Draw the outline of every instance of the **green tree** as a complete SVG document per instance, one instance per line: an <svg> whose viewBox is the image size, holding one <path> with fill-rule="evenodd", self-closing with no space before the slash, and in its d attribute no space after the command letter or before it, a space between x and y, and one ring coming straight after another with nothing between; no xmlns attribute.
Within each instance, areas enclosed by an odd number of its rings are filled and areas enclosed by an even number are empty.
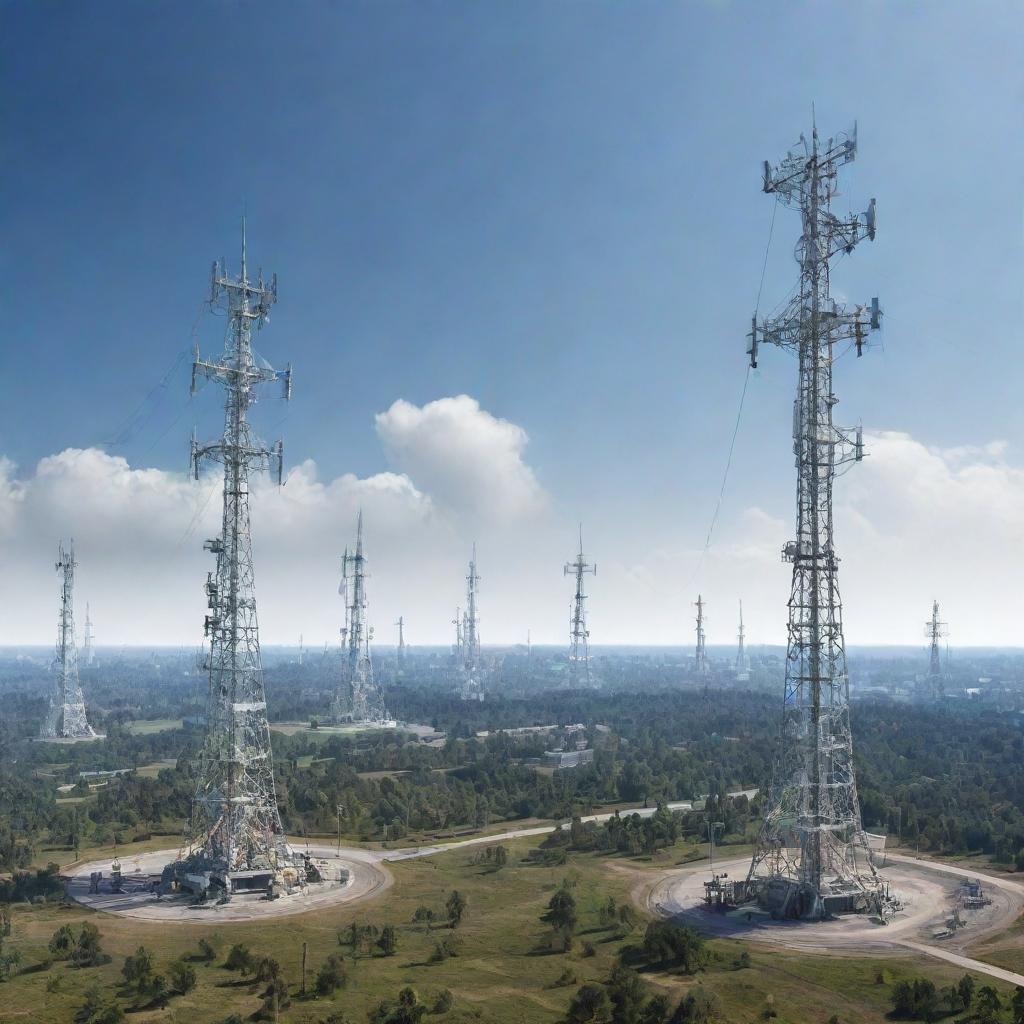
<svg viewBox="0 0 1024 1024"><path fill-rule="evenodd" d="M59 927L52 936L48 946L49 953L58 959L67 959L70 955L75 942L74 932L70 925L66 924Z"/></svg>
<svg viewBox="0 0 1024 1024"><path fill-rule="evenodd" d="M193 990L197 983L196 972L192 965L182 961L173 962L169 969L171 987L178 993L184 995Z"/></svg>
<svg viewBox="0 0 1024 1024"><path fill-rule="evenodd" d="M1002 1006L1001 1000L996 989L987 985L980 988L977 997L977 1019L980 1024L997 1024Z"/></svg>
<svg viewBox="0 0 1024 1024"><path fill-rule="evenodd" d="M567 881L564 881L548 903L546 913L542 915L541 920L552 925L554 930L564 930L570 933L574 932L578 922L576 900Z"/></svg>
<svg viewBox="0 0 1024 1024"><path fill-rule="evenodd" d="M446 912L451 927L454 928L460 924L467 911L467 902L464 896L457 890L452 890L446 902Z"/></svg>
<svg viewBox="0 0 1024 1024"><path fill-rule="evenodd" d="M143 946L139 946L134 954L130 955L126 958L121 972L124 978L125 984L138 990L142 990L147 987L151 979L154 968L153 954Z"/></svg>
<svg viewBox="0 0 1024 1024"><path fill-rule="evenodd" d="M1013 1024L1024 1024L1024 987L1016 986L1011 1003L1012 1018Z"/></svg>
<svg viewBox="0 0 1024 1024"><path fill-rule="evenodd" d="M347 973L342 958L336 955L329 955L326 961L321 966L317 974L315 982L315 990L318 996L331 996L340 988L345 986L347 982Z"/></svg>
<svg viewBox="0 0 1024 1024"><path fill-rule="evenodd" d="M84 922L81 928L76 945L72 952L70 958L73 965L80 968L95 966L110 960L102 953L101 944L101 934L96 926L90 922Z"/></svg>
<svg viewBox="0 0 1024 1024"><path fill-rule="evenodd" d="M975 981L971 975L965 974L960 980L957 985L957 990L964 1009L968 1009L972 1002L975 990Z"/></svg>
<svg viewBox="0 0 1024 1024"><path fill-rule="evenodd" d="M380 937L377 941L377 945L385 956L392 956L397 950L398 943L396 930L394 926L389 924L384 926L381 931Z"/></svg>
<svg viewBox="0 0 1024 1024"><path fill-rule="evenodd" d="M709 1024L717 1016L719 1007L717 998L715 994L705 989L700 985L696 985L680 1002L670 1020L670 1024Z"/></svg>
<svg viewBox="0 0 1024 1024"><path fill-rule="evenodd" d="M235 944L230 949L223 965L224 969L231 971L238 971L244 976L252 973L255 966L254 958L245 944Z"/></svg>
<svg viewBox="0 0 1024 1024"><path fill-rule="evenodd" d="M94 985L87 990L83 1004L76 1012L74 1018L75 1024L122 1024L124 1017L124 1011L113 999L103 994L98 986Z"/></svg>
<svg viewBox="0 0 1024 1024"><path fill-rule="evenodd" d="M611 1019L611 1005L606 989L601 985L593 983L586 983L579 988L570 1003L566 1016L566 1024L608 1024Z"/></svg>

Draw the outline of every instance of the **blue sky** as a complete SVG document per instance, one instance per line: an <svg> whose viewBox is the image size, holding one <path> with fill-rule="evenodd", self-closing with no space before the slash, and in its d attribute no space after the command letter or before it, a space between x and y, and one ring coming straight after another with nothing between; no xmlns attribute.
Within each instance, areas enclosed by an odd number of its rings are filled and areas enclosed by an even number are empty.
<svg viewBox="0 0 1024 1024"><path fill-rule="evenodd" d="M860 150L839 209L878 199L879 239L836 268L835 290L855 302L879 295L887 315L881 349L838 368L839 420L907 434L924 449L980 450L953 460L996 461L1014 487L1024 429L1020 370L1024 73L1019 58L1024 9L1013 3L660 3L648 2L108 3L4 3L1 190L3 452L23 481L51 454L119 439L107 449L137 469L182 470L193 421L207 434L218 429L217 399L204 393L188 405L186 365L180 364L125 437L123 427L191 340L213 257L236 258L239 215L248 213L251 260L280 275L280 302L258 348L274 364L294 363L293 405L266 404L254 418L267 435L283 434L290 463L314 459L322 479L412 471L385 451L373 418L401 398L417 407L463 393L530 436L522 455L548 500L544 535L572 552L573 523L584 518L595 557L619 569L593 607L608 640L677 642L668 623L689 613L687 588L702 587L730 606L751 566L715 593L714 562L691 572L717 493L744 372L743 344L760 277L772 207L760 190L760 160L779 158L809 124L812 101L823 133L859 122ZM795 365L784 353L768 352L751 381L721 521L722 538L741 544L751 508L791 530L793 473L788 437ZM781 299L794 279L795 216L778 212L761 307ZM922 557L893 571L919 580L901 592L915 635L934 591L953 593L955 580ZM868 573L846 598L865 642L898 638L889 610L854 613L873 599ZM518 636L527 626L512 570L505 580L497 639ZM764 639L778 640L787 575L774 566L762 613ZM672 576L649 594L658 627L646 629L632 564ZM977 643L1013 640L985 633L991 609L980 608L967 635ZM218 347L220 323L202 316L196 335L206 350ZM711 603L712 639L727 640L734 619ZM52 616L45 601L33 613L48 638ZM1001 584L978 590L1002 603ZM870 550L870 531L850 539Z"/></svg>

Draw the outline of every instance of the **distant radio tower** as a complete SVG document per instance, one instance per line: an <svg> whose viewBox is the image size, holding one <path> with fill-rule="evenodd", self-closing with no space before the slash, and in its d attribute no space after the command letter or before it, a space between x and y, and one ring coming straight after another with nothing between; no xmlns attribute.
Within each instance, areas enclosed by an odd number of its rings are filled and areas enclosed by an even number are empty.
<svg viewBox="0 0 1024 1024"><path fill-rule="evenodd" d="M84 632L83 639L83 662L86 667L90 667L93 662L94 655L93 642L95 638L92 628L89 605L87 601Z"/></svg>
<svg viewBox="0 0 1024 1024"><path fill-rule="evenodd" d="M282 443L267 448L253 433L247 415L261 384L279 384L287 401L291 394L291 370L275 371L252 351L252 333L263 327L277 298L276 275L266 284L260 272L254 282L247 277L245 231L243 221L240 275L229 277L222 261L213 265L210 302L227 310L228 322L224 352L214 360L201 360L197 349L193 366L192 391L201 376L225 388L225 417L222 438L203 446L192 440L192 463L196 479L204 459L224 465L221 534L203 544L216 558L216 567L205 583L209 606L204 629L211 645L207 662L209 681L206 736L199 758L192 837L193 851L187 861L167 868L181 882L202 873L228 896L238 887L268 886L283 867L296 862L283 831L277 805L258 630L250 531L249 474L274 466L280 484L283 465Z"/></svg>
<svg viewBox="0 0 1024 1024"><path fill-rule="evenodd" d="M304 655L303 636L304 635L300 634L300 641L298 655L298 665L301 667L303 664Z"/></svg>
<svg viewBox="0 0 1024 1024"><path fill-rule="evenodd" d="M463 616L461 631L462 674L461 697L467 700L484 700L484 693L481 675L479 621L477 606L477 588L480 580L476 566L476 547L474 543L467 578L467 608Z"/></svg>
<svg viewBox="0 0 1024 1024"><path fill-rule="evenodd" d="M360 510L357 517L357 537L354 555L346 549L342 559L342 578L339 590L345 601L345 625L341 631L344 658L342 676L332 712L335 721L361 721L378 722L387 718L383 700L374 679L370 649L373 631L366 624L366 562L363 550L363 518Z"/></svg>
<svg viewBox="0 0 1024 1024"><path fill-rule="evenodd" d="M939 603L934 600L931 619L925 625L925 635L930 641L930 662L928 678L934 699L944 697L944 682L942 672L939 645L940 639L948 636L948 627L946 623L939 620Z"/></svg>
<svg viewBox="0 0 1024 1024"><path fill-rule="evenodd" d="M404 635L404 617L400 616L399 620L395 624L398 629L397 659L400 666L404 665L406 650L406 645Z"/></svg>
<svg viewBox="0 0 1024 1024"><path fill-rule="evenodd" d="M700 594L695 605L697 609L696 622L696 639L695 660L697 674L708 674L709 668L706 652L706 640L704 624L704 603Z"/></svg>
<svg viewBox="0 0 1024 1024"><path fill-rule="evenodd" d="M461 667L463 663L463 647L464 643L463 636L463 622L461 608L457 606L455 618L451 622L456 628L456 638L453 647L453 652L456 657L457 664Z"/></svg>
<svg viewBox="0 0 1024 1024"><path fill-rule="evenodd" d="M738 643L735 672L738 680L743 681L749 679L749 674L750 664L745 652L745 632L743 619L742 602L740 599L739 606L739 622L737 639Z"/></svg>
<svg viewBox="0 0 1024 1024"><path fill-rule="evenodd" d="M597 567L586 562L583 554L582 537L582 528L580 525L579 538L579 551L575 561L565 563L563 575L568 576L571 571L575 578L575 596L570 618L570 642L569 661L571 682L575 686L581 684L591 686L591 678L589 648L589 631L586 625L584 578L585 574L589 573L596 576Z"/></svg>
<svg viewBox="0 0 1024 1024"><path fill-rule="evenodd" d="M829 287L830 260L875 234L874 199L865 214L840 220L829 208L836 191L839 167L855 159L856 133L820 145L816 129L774 169L765 161L763 188L781 204L800 210L803 232L795 252L800 268L800 287L778 318L752 323L749 353L751 366L756 367L759 342L773 344L799 355L799 385L794 410L794 448L798 470L796 540L786 543L782 558L793 565L781 738L772 786L764 805L766 812L747 879L747 889L780 916L818 919L837 909L883 911L881 884L871 863L857 797L850 730L849 693L833 537L833 482L837 465L862 459L861 432L834 427L832 375L837 343L849 342L859 356L867 333L880 325L879 303L848 309L832 300Z"/></svg>
<svg viewBox="0 0 1024 1024"><path fill-rule="evenodd" d="M56 651L54 664L55 688L51 695L49 710L41 728L40 737L47 739L88 739L96 737L96 733L88 723L83 695L79 680L77 654L74 631L73 598L75 561L73 542L67 551L60 544L56 569L62 580Z"/></svg>

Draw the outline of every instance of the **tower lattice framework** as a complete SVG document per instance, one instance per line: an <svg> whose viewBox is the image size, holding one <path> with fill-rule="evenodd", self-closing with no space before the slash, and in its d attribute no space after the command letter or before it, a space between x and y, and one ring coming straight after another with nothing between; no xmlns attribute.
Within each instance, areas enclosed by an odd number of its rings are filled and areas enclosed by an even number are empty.
<svg viewBox="0 0 1024 1024"><path fill-rule="evenodd" d="M219 440L204 445L192 440L192 465L197 480L204 459L223 465L222 533L203 544L216 558L216 569L207 576L208 613L204 622L209 649L205 665L209 673L206 734L200 755L192 825L192 852L230 892L232 872L276 870L293 857L282 830L276 797L259 637L250 528L250 472L275 467L279 485L284 462L281 441L269 448L255 436L247 417L260 386L275 383L283 387L283 398L291 398L291 368L276 372L252 351L252 335L266 323L277 296L276 275L266 284L260 271L255 282L247 277L244 224L239 277L228 276L223 261L212 268L210 304L225 309L228 319L224 351L217 359L202 360L197 349L193 369L193 392L199 377L219 383L225 390L224 432Z"/></svg>
<svg viewBox="0 0 1024 1024"><path fill-rule="evenodd" d="M785 544L782 558L793 565L780 745L766 811L748 876L748 887L780 896L784 915L815 919L829 912L828 896L843 896L849 909L879 905L880 890L862 826L855 779L850 728L849 692L833 531L833 483L838 467L863 457L861 429L845 430L833 425L833 362L844 351L855 349L860 356L866 333L880 324L877 298L868 306L845 308L830 296L830 262L875 233L875 200L864 214L843 219L830 212L840 167L856 157L856 131L819 144L816 127L809 142L805 139L775 167L764 164L764 191L801 214L802 232L795 254L801 271L798 289L778 318L753 321L749 352L752 368L757 366L758 344L767 343L792 351L798 356L799 378L793 421L797 477L796 539Z"/></svg>
<svg viewBox="0 0 1024 1024"><path fill-rule="evenodd" d="M73 541L66 551L61 543L58 550L58 559L55 566L61 580L61 597L55 655L53 667L55 679L48 712L41 729L40 737L48 739L88 739L97 735L88 722L83 693L80 685L73 608L74 579L76 564Z"/></svg>
<svg viewBox="0 0 1024 1024"><path fill-rule="evenodd" d="M461 630L457 629L461 659L461 697L470 700L484 700L480 651L479 618L477 606L477 593L480 580L477 570L476 546L474 542L466 579L467 588L466 609L462 614Z"/></svg>
<svg viewBox="0 0 1024 1024"><path fill-rule="evenodd" d="M589 630L587 626L585 604L587 597L585 591L584 578L587 573L596 576L597 568L596 564L592 565L585 560L582 542L582 528L580 528L579 543L579 551L574 561L565 563L563 572L566 577L571 573L575 576L575 591L572 609L570 613L570 636L569 658L570 678L573 685L591 686L591 670L589 646Z"/></svg>
<svg viewBox="0 0 1024 1024"><path fill-rule="evenodd" d="M939 603L933 600L932 616L925 625L925 634L930 643L930 657L928 679L931 689L931 696L938 698L944 695L945 689L940 652L940 640L948 635L948 628L947 623L940 621Z"/></svg>
<svg viewBox="0 0 1024 1024"><path fill-rule="evenodd" d="M744 625L742 601L739 601L739 618L737 638L737 652L735 670L737 677L742 680L749 678L750 666L750 662L745 650L745 629Z"/></svg>
<svg viewBox="0 0 1024 1024"><path fill-rule="evenodd" d="M361 509L357 517L357 535L354 553L346 549L342 558L340 593L345 600L345 624L341 631L343 651L343 666L339 688L334 704L333 716L336 721L383 721L387 715L382 696L374 678L370 646L374 630L365 623L367 602L365 581L367 577L363 538L363 517Z"/></svg>
<svg viewBox="0 0 1024 1024"><path fill-rule="evenodd" d="M697 673L701 675L707 674L709 670L709 665L706 652L706 641L704 611L705 604L700 593L695 606L697 610L696 619L696 628L695 665Z"/></svg>

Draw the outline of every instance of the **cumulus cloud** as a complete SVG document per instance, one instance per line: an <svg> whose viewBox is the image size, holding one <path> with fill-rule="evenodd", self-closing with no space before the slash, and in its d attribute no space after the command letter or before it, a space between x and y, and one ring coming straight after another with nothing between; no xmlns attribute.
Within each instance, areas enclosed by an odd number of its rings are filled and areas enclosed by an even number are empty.
<svg viewBox="0 0 1024 1024"><path fill-rule="evenodd" d="M376 430L389 457L397 467L409 474L439 503L462 516L479 521L497 520L506 522L537 514L545 507L545 495L523 456L529 437L519 425L495 417L481 408L476 400L466 395L439 399L419 407L404 400L395 401L389 409L376 416Z"/></svg>

